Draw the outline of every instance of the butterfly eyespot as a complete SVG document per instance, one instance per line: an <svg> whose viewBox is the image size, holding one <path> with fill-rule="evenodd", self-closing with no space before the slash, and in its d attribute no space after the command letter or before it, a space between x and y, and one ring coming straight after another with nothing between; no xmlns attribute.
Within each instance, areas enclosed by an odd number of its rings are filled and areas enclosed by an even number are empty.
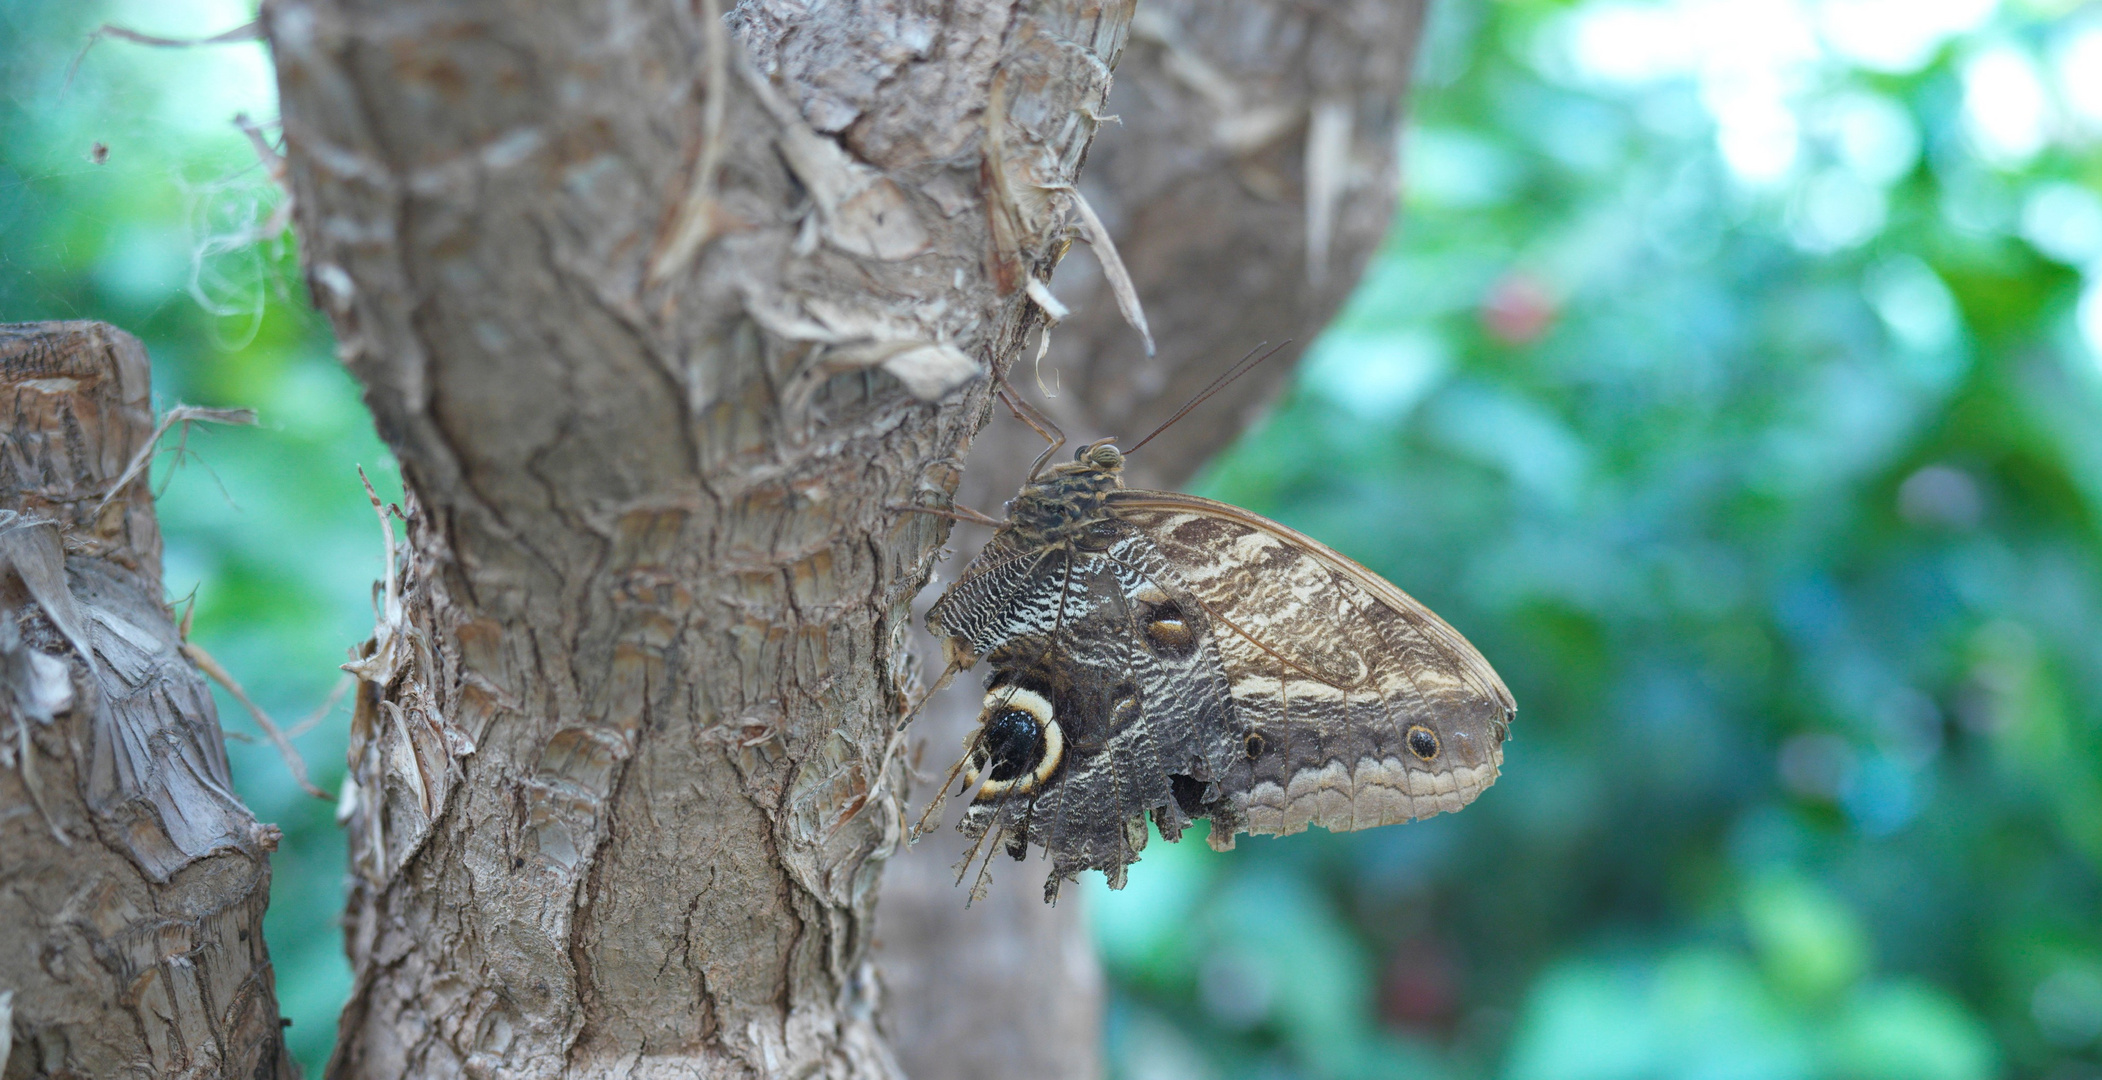
<svg viewBox="0 0 2102 1080"><path fill-rule="evenodd" d="M1140 711L1139 702L1135 694L1128 692L1117 694L1113 699L1110 711L1110 731L1123 731L1139 719Z"/></svg>
<svg viewBox="0 0 2102 1080"><path fill-rule="evenodd" d="M1146 632L1149 639L1159 652L1179 653L1187 650L1194 644L1194 633L1183 619L1170 617L1153 620L1148 624Z"/></svg>
<svg viewBox="0 0 2102 1080"><path fill-rule="evenodd" d="M1267 747L1266 740L1260 732L1249 732L1244 739L1244 752L1247 758L1252 761L1258 759L1265 751Z"/></svg>
<svg viewBox="0 0 2102 1080"><path fill-rule="evenodd" d="M1132 597L1144 606L1139 609L1139 617L1146 626L1146 642L1158 653L1167 653L1171 656L1190 656L1190 649L1196 648L1196 630L1183 615L1183 609L1157 586L1151 584Z"/></svg>
<svg viewBox="0 0 2102 1080"><path fill-rule="evenodd" d="M986 699L986 718L974 741L966 783L975 783L984 776L978 799L984 800L1037 790L1056 770L1062 758L1063 736L1049 700L1034 691L1005 685L989 692Z"/></svg>
<svg viewBox="0 0 2102 1080"><path fill-rule="evenodd" d="M1406 735L1407 744L1411 752L1421 760L1429 761L1436 757L1439 751L1439 741L1435 732L1422 724L1410 726Z"/></svg>
<svg viewBox="0 0 2102 1080"><path fill-rule="evenodd" d="M1030 712L1020 709L1010 709L995 717L986 727L984 738L986 752L991 762L990 776L993 781L1010 781L1035 768L1043 753L1043 727Z"/></svg>

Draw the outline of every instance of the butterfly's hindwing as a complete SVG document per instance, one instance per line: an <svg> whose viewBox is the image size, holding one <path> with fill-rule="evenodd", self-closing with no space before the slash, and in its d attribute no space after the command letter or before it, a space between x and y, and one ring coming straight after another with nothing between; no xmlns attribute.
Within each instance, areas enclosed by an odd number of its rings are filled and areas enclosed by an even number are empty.
<svg viewBox="0 0 2102 1080"><path fill-rule="evenodd" d="M1130 663L1140 690L1143 721L1152 730L1170 779L1172 801L1148 806L1164 838L1176 840L1192 818L1212 814L1240 743L1242 724L1235 710L1216 627L1151 539L1133 530L1105 552L1125 604L1124 634Z"/></svg>
<svg viewBox="0 0 2102 1080"><path fill-rule="evenodd" d="M1118 884L1145 841L1149 814L1172 840L1220 789L1235 740L1233 707L1215 640L1191 596L1146 574L1167 564L1134 532L1100 553L1054 548L1043 575L1064 583L1054 618L1047 621L1034 615L1045 589L1034 585L1017 592L1037 599L1003 604L1015 633L987 649L989 702L997 701L1002 686L1023 686L1047 698L1062 729L1063 762L1052 779L1035 792L980 795L967 810L961 828L971 836L993 830L1045 847L1053 856L1052 886L1084 869L1102 869Z"/></svg>

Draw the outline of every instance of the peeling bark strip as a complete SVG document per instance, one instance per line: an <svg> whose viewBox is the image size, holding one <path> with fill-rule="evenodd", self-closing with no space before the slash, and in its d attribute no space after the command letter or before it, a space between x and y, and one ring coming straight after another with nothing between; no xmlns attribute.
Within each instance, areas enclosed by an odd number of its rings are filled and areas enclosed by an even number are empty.
<svg viewBox="0 0 2102 1080"><path fill-rule="evenodd" d="M13 1045L5 1076L290 1078L262 925L277 829L258 824L233 794L216 709L202 677L182 658L180 637L161 598L160 538L145 474L123 478L154 430L147 356L137 339L99 323L0 324L0 391L8 414L0 426L0 884L0 987L12 992Z"/></svg>
<svg viewBox="0 0 2102 1080"><path fill-rule="evenodd" d="M1426 9L1421 0L1143 0L1106 110L1122 119L1103 128L1081 186L1104 218L1160 339L1159 353L1148 360L1117 309L1113 290L1086 255L1063 262L1052 284L1072 313L1052 333L1042 381L1063 386L1056 398L1038 401L1076 439L1141 435L1258 341L1295 339L1286 353L1256 369L1128 461L1132 485L1176 489L1249 422L1355 286L1396 205L1396 156L1404 96ZM892 861L879 914L877 960L891 1004L887 1031L913 1080L963 1080L992 1075L1079 1080L1099 1075L1100 975L1073 890L1055 908L1041 904L1038 866L995 874L992 897L965 912L956 900L957 833L942 829ZM1010 497L1043 443L1025 427L1001 420L974 441L957 501L988 511ZM962 684L924 710L911 736L931 760L953 754L982 708L976 682ZM985 532L970 529L945 569L964 566Z"/></svg>
<svg viewBox="0 0 2102 1080"><path fill-rule="evenodd" d="M791 0L745 0L718 20L708 0L519 5L488 1L271 0L264 17L278 65L288 161L309 277L407 479L408 543L398 597L363 664L348 819L355 873L348 942L355 976L332 1076L891 1076L897 1070L874 1025L875 985L867 959L876 880L899 840L898 777L870 795L902 703L902 634L947 524L891 507L946 500L965 444L988 410L984 373L1008 366L1037 317L1022 281L1049 276L1072 227L1062 191L1077 179L1131 14L1131 0L867 0L812 9Z"/></svg>

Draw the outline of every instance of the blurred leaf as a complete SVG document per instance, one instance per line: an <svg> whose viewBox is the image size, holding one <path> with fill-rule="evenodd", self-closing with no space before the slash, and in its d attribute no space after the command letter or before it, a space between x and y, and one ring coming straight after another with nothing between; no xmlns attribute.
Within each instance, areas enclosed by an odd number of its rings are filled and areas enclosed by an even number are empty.
<svg viewBox="0 0 2102 1080"><path fill-rule="evenodd" d="M1836 996L1868 969L1868 943L1852 911L1828 892L1792 874L1773 873L1749 886L1742 898L1746 926L1768 976L1778 988L1816 1007Z"/></svg>
<svg viewBox="0 0 2102 1080"><path fill-rule="evenodd" d="M1871 984L1847 1003L1828 1037L1828 1074L1876 1080L1986 1080L1999 1070L1989 1033L1956 1001L1938 989L1913 982Z"/></svg>

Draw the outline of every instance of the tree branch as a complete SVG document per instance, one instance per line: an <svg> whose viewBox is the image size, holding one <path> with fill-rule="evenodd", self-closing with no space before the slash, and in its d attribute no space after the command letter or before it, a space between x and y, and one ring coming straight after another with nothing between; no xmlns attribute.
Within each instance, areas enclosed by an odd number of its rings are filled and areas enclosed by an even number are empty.
<svg viewBox="0 0 2102 1080"><path fill-rule="evenodd" d="M126 466L151 448L154 431L147 357L136 338L98 323L63 322L0 326L0 396L11 410L0 430L0 689L0 806L34 808L33 814L0 813L0 861L7 865L8 887L0 892L0 983L13 991L13 1062L37 1075L291 1077L262 928L277 828L258 824L234 795L215 707L202 677L183 659L181 635L161 597L160 536L145 475Z"/></svg>
<svg viewBox="0 0 2102 1080"><path fill-rule="evenodd" d="M351 953L356 978L331 1075L895 1075L876 1026L868 945L877 878L898 842L899 805L875 774L900 713L904 625L948 523L888 507L946 499L967 441L986 414L986 375L1010 365L1037 317L1023 282L1050 276L1072 222L1047 192L1076 181L1131 14L1131 0L874 0L811 12L792 0L745 0L728 13L729 45L704 2L520 6L487 0L375 5L343 0L277 0L264 16L279 68L289 178L309 277L404 473L409 537L400 603L354 668Z"/></svg>

